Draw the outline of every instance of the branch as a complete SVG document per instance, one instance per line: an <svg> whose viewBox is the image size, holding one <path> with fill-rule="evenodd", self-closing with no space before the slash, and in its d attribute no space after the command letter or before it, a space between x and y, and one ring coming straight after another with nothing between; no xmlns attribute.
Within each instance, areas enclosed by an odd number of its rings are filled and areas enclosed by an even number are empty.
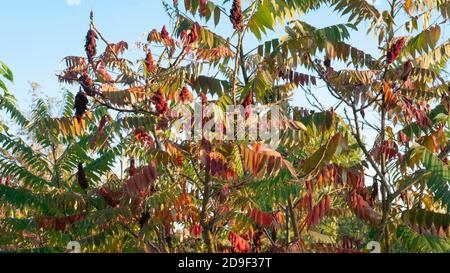
<svg viewBox="0 0 450 273"><path fill-rule="evenodd" d="M96 98L94 98L95 102L103 106L108 108L108 109L116 111L122 113L142 113L149 114L154 116L158 116L157 115L155 112L146 110L144 109L124 109L115 107L108 103L104 102L101 101Z"/></svg>
<svg viewBox="0 0 450 273"><path fill-rule="evenodd" d="M232 81L231 91L233 100L233 104L236 105L236 86L239 69L240 63L240 58L242 49L243 33L244 32L240 31L238 33L238 42L236 56L234 71Z"/></svg>
<svg viewBox="0 0 450 273"><path fill-rule="evenodd" d="M385 177L382 173L378 167L376 163L368 151L361 139L361 135L359 126L358 115L355 107L353 102L352 108L354 117L355 127L355 132L352 128L351 130L352 134L355 138L358 144L358 145L361 149L369 162L374 170L376 171L377 175L381 178L382 182L387 189L387 183ZM350 120L348 116L346 111L345 110L345 114L350 124Z"/></svg>

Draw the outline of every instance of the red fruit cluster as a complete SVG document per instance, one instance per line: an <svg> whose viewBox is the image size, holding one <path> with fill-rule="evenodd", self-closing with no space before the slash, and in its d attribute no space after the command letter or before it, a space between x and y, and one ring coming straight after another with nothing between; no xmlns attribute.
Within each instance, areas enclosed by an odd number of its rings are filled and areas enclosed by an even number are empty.
<svg viewBox="0 0 450 273"><path fill-rule="evenodd" d="M87 96L85 92L79 91L81 92L78 92L75 98L75 102L74 109L76 110L75 112L75 116L80 122L83 117L86 112L87 108L88 100Z"/></svg>
<svg viewBox="0 0 450 273"><path fill-rule="evenodd" d="M154 62L153 58L152 53L149 49L148 52L147 52L145 61L146 67L148 73L152 73L154 70Z"/></svg>
<svg viewBox="0 0 450 273"><path fill-rule="evenodd" d="M97 45L96 41L98 38L97 34L93 29L89 30L86 36L86 40L85 49L89 62L92 62L97 53Z"/></svg>
<svg viewBox="0 0 450 273"><path fill-rule="evenodd" d="M394 62L397 59L401 52L405 44L405 39L402 37L394 43L390 50L388 51L387 56L387 60L388 64L390 64Z"/></svg>
<svg viewBox="0 0 450 273"><path fill-rule="evenodd" d="M88 96L93 96L96 94L94 81L90 78L89 74L85 73L83 73L78 79L78 80L84 91Z"/></svg>
<svg viewBox="0 0 450 273"><path fill-rule="evenodd" d="M161 90L158 90L156 94L152 97L151 101L155 106L156 112L161 115L165 113L169 110L167 100L166 102L165 97Z"/></svg>
<svg viewBox="0 0 450 273"><path fill-rule="evenodd" d="M192 93L191 93L187 87L183 87L180 93L179 97L181 102L184 103L192 101L193 97Z"/></svg>
<svg viewBox="0 0 450 273"><path fill-rule="evenodd" d="M77 180L79 185L81 189L85 190L88 189L89 185L84 171L83 164L81 163L78 164Z"/></svg>
<svg viewBox="0 0 450 273"><path fill-rule="evenodd" d="M241 0L234 0L233 3L232 8L230 12L230 19L234 29L240 31L242 31L244 27L244 22L243 24L244 19L242 11Z"/></svg>

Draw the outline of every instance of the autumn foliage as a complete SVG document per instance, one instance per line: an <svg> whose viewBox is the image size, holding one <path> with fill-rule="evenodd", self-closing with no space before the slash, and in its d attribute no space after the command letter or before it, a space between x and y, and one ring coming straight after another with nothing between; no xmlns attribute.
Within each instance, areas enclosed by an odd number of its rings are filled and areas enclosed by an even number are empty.
<svg viewBox="0 0 450 273"><path fill-rule="evenodd" d="M128 43L108 41L91 14L87 35L80 34L80 47L86 51L82 56L65 56L58 80L72 91L64 94L63 114L53 117L44 99L34 102L31 116L27 116L17 109L14 98L0 80L0 107L24 134L11 135L9 126L0 123L0 251L64 252L68 241L79 241L84 252L193 252L260 253L264 252L365 253L369 242L377 241L384 252L444 252L450 249L450 222L449 131L450 89L446 69L450 51L450 44L441 37L441 27L449 18L450 3L442 1L431 7L427 1L409 1L378 7L361 0L305 1L221 1L187 0L165 5L171 24L149 27L145 41L135 43L139 56L137 60L127 60ZM214 137L222 130L238 137L239 131L225 125L239 123L247 132L264 117L271 122L276 117L262 110L264 106L276 106L280 109L277 145L260 137L229 140ZM349 15L348 22L320 28L303 21L302 14L316 12L319 7L329 7L338 16ZM377 38L378 55L374 56L353 45L351 31L366 31ZM199 139L185 137L177 125L183 117L179 108L200 112L200 119L189 118L187 124L201 128ZM419 30L417 24L429 8L440 15L443 20L427 20ZM242 119L220 115L229 106L241 106ZM285 23L283 37L269 39L267 34L278 28ZM222 24L235 32L230 38L214 31ZM12 73L5 67L0 68L1 78L12 82ZM296 94L301 96L303 108L292 103ZM247 46L251 35L257 46ZM205 130L208 124L216 125L213 130Z"/></svg>

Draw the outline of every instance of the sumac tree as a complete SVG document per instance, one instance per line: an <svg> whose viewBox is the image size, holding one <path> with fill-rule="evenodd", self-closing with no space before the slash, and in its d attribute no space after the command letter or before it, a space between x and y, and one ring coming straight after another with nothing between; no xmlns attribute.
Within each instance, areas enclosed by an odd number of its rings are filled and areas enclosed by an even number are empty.
<svg viewBox="0 0 450 273"><path fill-rule="evenodd" d="M145 42L137 43L142 57L135 62L125 58L129 43L109 41L96 25L92 13L85 41L86 55L64 57L65 68L58 76L60 81L71 85L77 92L65 94L66 107L62 117L51 117L43 103L37 103L31 119L23 116L5 92L0 105L27 134L26 140L8 133L0 134L0 176L13 182L0 185L1 222L0 249L8 251L63 251L68 241L78 240L85 252L344 252L348 253L367 252L366 244L371 241L383 241L383 251L423 251L440 252L448 250L450 232L448 214L450 200L448 159L449 149L449 85L444 72L450 51L448 40L442 41L441 28L448 20L450 5L449 1L388 1L388 8L382 11L363 0L285 1L256 0L251 2L186 0L165 5L172 27L162 26L149 32ZM242 106L245 110L240 125L247 129L258 122L256 114L265 104L282 109L279 119L279 140L275 148L263 140L247 137L231 140L211 139L210 135L240 121L223 115L206 116L209 105L217 114L231 106ZM193 139L182 137L174 125L181 116L173 115L180 106L193 111L199 107L201 113L200 126L212 121L216 129ZM350 14L348 23L317 28L301 20L301 15L329 5L338 15ZM303 92L314 99L319 85L324 85L337 104L325 110L320 102L312 103L319 111L291 106L291 99L295 92ZM364 23L369 26L369 32L378 38L379 56L373 56L349 44L351 30L357 30ZM285 23L286 35L263 43L264 34ZM234 29L233 37L225 37L211 28L220 24ZM251 35L262 44L246 52L245 42ZM366 143L364 129L376 131L375 143ZM419 31L419 20L435 15L436 21L424 20ZM366 120L375 116L379 123ZM403 28L408 35L400 34Z"/></svg>

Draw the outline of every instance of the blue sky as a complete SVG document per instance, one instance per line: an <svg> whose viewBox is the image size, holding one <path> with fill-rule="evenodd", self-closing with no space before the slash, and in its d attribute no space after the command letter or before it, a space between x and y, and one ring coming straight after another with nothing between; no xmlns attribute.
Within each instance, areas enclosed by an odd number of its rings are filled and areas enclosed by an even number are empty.
<svg viewBox="0 0 450 273"><path fill-rule="evenodd" d="M30 87L29 82L36 82L42 86L42 91L51 96L59 96L62 91L55 75L60 68L60 61L64 56L73 55L84 56L84 39L89 23L88 17L90 10L94 10L96 23L106 37L112 42L122 40L127 41L130 45L134 42L140 40L142 33L169 23L163 8L162 1L156 0L49 0L30 1L26 0L16 0L14 1L2 1L1 5L0 16L3 26L0 30L0 36L3 41L0 45L0 57L13 71L15 75L15 83L11 88L11 92L17 96L21 106L27 106L30 101L28 94ZM343 20L325 9L303 18L317 26L331 25ZM364 35L359 33L355 40L358 46L373 49L373 40L364 39ZM246 47L251 48L256 45L256 41L248 41ZM268 36L275 37L283 34L281 30ZM230 28L225 28L220 30L228 32Z"/></svg>
<svg viewBox="0 0 450 273"><path fill-rule="evenodd" d="M63 57L70 55L84 56L84 38L89 26L89 13L91 9L96 11L96 22L110 41L125 40L131 43L139 39L141 33L163 24L167 21L162 4L158 1L128 0L124 1L116 0L82 0L80 5L70 5L66 2L71 0L41 0L37 1L21 0L2 1L1 5L0 14L2 25L0 29L0 36L2 40L0 44L0 57L13 71L15 75L15 84L11 88L11 92L17 96L19 100L26 99L29 88L29 80L41 84L44 92L52 96L57 96L62 92L55 75L60 68L60 62Z"/></svg>

